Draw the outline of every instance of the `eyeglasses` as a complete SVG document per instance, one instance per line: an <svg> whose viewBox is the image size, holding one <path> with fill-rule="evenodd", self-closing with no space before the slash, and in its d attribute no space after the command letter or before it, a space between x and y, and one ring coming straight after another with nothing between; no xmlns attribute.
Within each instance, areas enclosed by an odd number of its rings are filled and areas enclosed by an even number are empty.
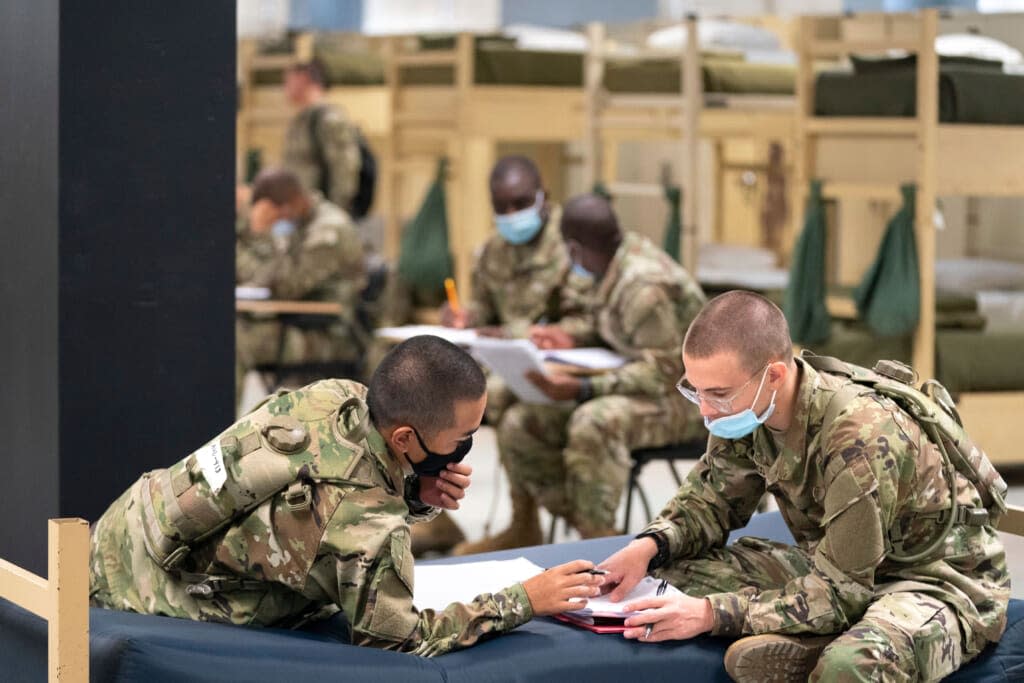
<svg viewBox="0 0 1024 683"><path fill-rule="evenodd" d="M680 394L693 403L699 406L702 401L719 413L733 413L732 403L744 390L751 382L765 371L771 363L767 363L750 377L732 396L723 398L708 396L691 385L684 374L677 383L676 387Z"/></svg>

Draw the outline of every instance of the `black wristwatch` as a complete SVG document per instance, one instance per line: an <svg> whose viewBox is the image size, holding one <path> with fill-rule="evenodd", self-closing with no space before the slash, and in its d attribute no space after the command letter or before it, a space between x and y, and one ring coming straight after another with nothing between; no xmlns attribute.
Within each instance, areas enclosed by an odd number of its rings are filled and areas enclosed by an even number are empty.
<svg viewBox="0 0 1024 683"><path fill-rule="evenodd" d="M404 498L412 515L421 515L430 511L433 507L423 503L420 499L420 478L416 474L405 477L404 484Z"/></svg>
<svg viewBox="0 0 1024 683"><path fill-rule="evenodd" d="M669 558L669 543L662 533L655 531L644 531L634 538L639 539L649 537L657 544L657 551L655 555L649 562L647 569L650 572L662 566L668 562Z"/></svg>

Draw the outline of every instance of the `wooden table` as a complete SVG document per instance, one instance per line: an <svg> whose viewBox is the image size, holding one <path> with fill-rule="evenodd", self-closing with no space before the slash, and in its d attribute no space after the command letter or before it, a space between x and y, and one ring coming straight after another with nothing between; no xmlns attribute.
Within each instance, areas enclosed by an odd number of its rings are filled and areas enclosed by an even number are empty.
<svg viewBox="0 0 1024 683"><path fill-rule="evenodd" d="M236 312L271 314L295 314L335 316L342 314L343 308L339 302L317 301L262 300L236 299Z"/></svg>

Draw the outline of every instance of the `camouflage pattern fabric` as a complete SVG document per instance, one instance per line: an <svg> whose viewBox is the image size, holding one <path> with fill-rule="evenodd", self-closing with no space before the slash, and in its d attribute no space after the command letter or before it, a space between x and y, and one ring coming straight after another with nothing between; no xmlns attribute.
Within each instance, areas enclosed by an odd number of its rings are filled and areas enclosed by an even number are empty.
<svg viewBox="0 0 1024 683"><path fill-rule="evenodd" d="M152 514L146 512L144 489L161 471L146 473L105 512L93 530L90 565L91 604L101 607L184 618L260 626L292 627L311 616L343 610L352 624L354 643L430 656L468 646L489 635L507 631L531 619L532 609L521 584L437 611L413 608L413 567L409 523L431 518L436 510L413 516L404 495L404 478L412 468L389 453L380 434L370 426L359 435L362 409L345 409L351 398L364 399L366 387L350 381L326 380L274 397L216 437L215 442L242 444L240 457L225 459L230 482L216 495L202 477L189 476L191 456L169 469L176 490L186 489L175 500L198 520L211 511L224 509L226 492L238 492L237 482L255 482L266 473L256 465L271 456L285 458L295 477L312 488L309 503L295 507L281 491L197 545L176 571L165 571L152 557L152 524L168 525L174 511L174 502L152 496ZM297 451L269 431L276 424L293 424L297 419L309 437ZM221 589L205 600L187 589L206 578L222 581Z"/></svg>
<svg viewBox="0 0 1024 683"><path fill-rule="evenodd" d="M632 360L621 369L591 378L595 398L578 406L517 405L508 409L499 426L498 439L513 487L525 488L549 510L570 520L584 535L608 534L614 526L614 515L628 477L631 449L666 445L704 437L705 431L697 409L679 397L672 387L682 373L680 347L687 328L705 302L704 294L686 271L645 238L628 233L593 296L587 315L564 321L581 344L601 343Z"/></svg>
<svg viewBox="0 0 1024 683"><path fill-rule="evenodd" d="M526 338L530 325L543 321L554 322L566 315L582 311L591 281L571 273L571 263L559 230L561 208L554 206L536 244L513 245L496 233L483 246L477 256L472 276L470 298L464 303L478 326L500 325L509 337Z"/></svg>
<svg viewBox="0 0 1024 683"><path fill-rule="evenodd" d="M847 631L838 637L824 650L810 679L843 683L858 681L934 681L948 675L960 667L964 660L960 630L956 625L956 614L947 604L932 596L915 592L894 592L882 595L870 604L864 615ZM657 578L664 578L688 594L698 597L725 593L757 595L765 591L782 590L789 582L798 580L813 571L814 559L805 549L746 536L730 547L710 549L701 559L684 560L655 572Z"/></svg>
<svg viewBox="0 0 1024 683"><path fill-rule="evenodd" d="M963 635L961 646L964 660L974 657L988 643L999 639L1005 627L1010 585L1003 548L993 527L956 525L944 543L928 556L912 564L897 563L886 556L894 546L909 554L926 548L943 528L943 511L948 510L951 495L944 476L942 457L915 422L891 400L870 392L851 401L831 424L822 424L831 398L850 380L815 370L796 358L800 382L790 430L776 434L763 426L744 439L726 440L710 436L706 452L671 502L646 529L666 538L672 561L685 563L695 558L715 558L731 530L745 526L765 490L772 492L806 562L788 578L769 587L752 583L707 595L715 612L715 635L744 635L774 632L792 634L837 634L863 624L870 632L883 610L895 610L894 601L916 618L906 604L940 602L951 610ZM957 472L955 495L960 506L981 507L981 498L973 485ZM959 655L926 656L934 670L958 660ZM850 637L839 638L835 649L849 648ZM903 671L910 671L911 662L900 662Z"/></svg>
<svg viewBox="0 0 1024 683"><path fill-rule="evenodd" d="M325 191L326 199L343 208L349 207L358 188L361 159L358 144L358 131L342 110L332 105L318 104L306 108L294 116L288 126L285 137L282 164L296 174L307 190ZM324 188L317 152L315 146L321 144L323 159L330 168L330 187ZM319 117L316 140L311 136L314 115Z"/></svg>
<svg viewBox="0 0 1024 683"><path fill-rule="evenodd" d="M358 355L361 341L354 314L366 280L361 242L348 215L336 206L314 194L313 208L309 216L290 237L278 243L270 235L255 235L247 231L240 236L236 250L236 283L270 288L273 299L327 301L341 303L342 313L335 321L324 317L322 326L287 325L282 339L281 317L244 313L236 317L236 341L238 370L241 374L255 366L281 361L288 364L351 359Z"/></svg>

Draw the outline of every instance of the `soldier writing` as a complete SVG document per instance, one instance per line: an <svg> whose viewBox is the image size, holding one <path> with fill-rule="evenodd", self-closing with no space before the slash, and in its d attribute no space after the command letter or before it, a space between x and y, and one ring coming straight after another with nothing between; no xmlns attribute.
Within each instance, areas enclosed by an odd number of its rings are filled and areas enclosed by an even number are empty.
<svg viewBox="0 0 1024 683"><path fill-rule="evenodd" d="M440 506L455 510L470 483L471 468L464 462L486 406L484 374L466 352L438 337L421 336L396 346L383 360L366 387L350 380L323 380L293 392L276 394L187 458L166 469L146 473L109 508L94 527L91 544L90 595L94 606L199 620L288 628L341 610L350 622L353 643L432 656L472 645L481 638L511 630L538 615L549 615L580 606L569 599L596 595L603 578L586 573L593 563L579 560L548 570L522 583L440 610L417 611L413 605L413 562L409 539L409 524L431 518Z"/></svg>
<svg viewBox="0 0 1024 683"><path fill-rule="evenodd" d="M706 453L662 513L631 543L602 563L618 600L650 570L680 588L687 595L646 600L625 607L646 611L627 620L626 638L654 641L687 639L703 633L742 637L726 653L725 668L737 680L933 681L950 674L1000 637L1005 627L1010 587L1004 552L975 485L956 469L917 420L889 395L853 383L850 376L827 371L812 358L794 358L788 327L780 309L765 299L749 292L730 292L713 299L688 328L682 352L686 373L678 388L699 407L710 432ZM730 530L744 527L765 490L773 493L796 543L792 546L749 537L725 547ZM969 442L961 427L955 441Z"/></svg>

